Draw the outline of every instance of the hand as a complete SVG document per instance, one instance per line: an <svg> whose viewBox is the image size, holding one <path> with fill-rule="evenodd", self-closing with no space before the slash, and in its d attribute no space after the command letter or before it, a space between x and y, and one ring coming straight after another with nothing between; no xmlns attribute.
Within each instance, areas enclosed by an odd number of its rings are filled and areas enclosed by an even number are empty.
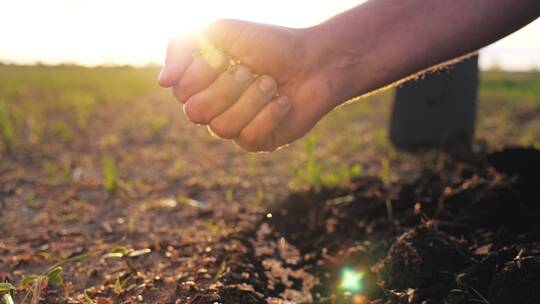
<svg viewBox="0 0 540 304"><path fill-rule="evenodd" d="M177 100L184 103L184 112L188 119L195 123L208 126L217 136L233 140L247 151L272 151L299 138L309 131L323 115L332 109L335 105L330 98L330 82L323 70L314 64L317 57L311 52L303 30L293 29L233 20L223 20L215 23L200 32L173 39L169 45L165 64L160 75L159 84L165 87L172 87L173 93ZM228 55L237 59L242 63L228 69Z"/></svg>

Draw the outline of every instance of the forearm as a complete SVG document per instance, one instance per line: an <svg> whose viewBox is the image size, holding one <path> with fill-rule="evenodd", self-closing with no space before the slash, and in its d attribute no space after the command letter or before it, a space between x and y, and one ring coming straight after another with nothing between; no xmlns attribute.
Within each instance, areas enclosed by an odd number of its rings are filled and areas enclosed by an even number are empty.
<svg viewBox="0 0 540 304"><path fill-rule="evenodd" d="M474 51L499 39L524 26L540 15L540 1L536 0L378 0L371 0L339 15L318 26L306 30L312 43L322 50L320 57L317 61L327 65L326 69L340 71L332 74L343 75L341 79L335 79L333 86L340 87L338 82L351 83L350 79L357 80L357 90L343 90L345 95L339 97L343 101L372 91L433 66ZM350 81L343 81L346 77Z"/></svg>

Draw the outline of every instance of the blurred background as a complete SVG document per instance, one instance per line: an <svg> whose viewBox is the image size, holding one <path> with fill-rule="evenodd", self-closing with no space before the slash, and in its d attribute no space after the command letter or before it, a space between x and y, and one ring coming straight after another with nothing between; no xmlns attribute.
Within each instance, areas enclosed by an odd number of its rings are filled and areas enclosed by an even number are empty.
<svg viewBox="0 0 540 304"><path fill-rule="evenodd" d="M88 65L119 64L142 65L161 62L164 54L164 49L170 37L176 34L192 30L218 18L237 18L294 27L303 27L316 24L339 12L363 2L358 0L316 1L299 0L295 1L246 1L242 0L216 1L207 0L185 1L159 0L155 1L57 0L42 1L36 0L22 0L18 1L3 1L0 5L1 16L0 25L3 30L0 46L0 61L29 64L40 62L48 64L69 63ZM481 51L480 67L484 69L496 68L515 71L526 71L540 68L540 19L525 28Z"/></svg>

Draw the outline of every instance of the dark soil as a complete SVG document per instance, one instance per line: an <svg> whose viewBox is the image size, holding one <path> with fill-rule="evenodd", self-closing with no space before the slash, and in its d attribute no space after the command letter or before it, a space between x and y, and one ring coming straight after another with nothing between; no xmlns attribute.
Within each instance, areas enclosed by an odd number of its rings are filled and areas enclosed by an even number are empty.
<svg viewBox="0 0 540 304"><path fill-rule="evenodd" d="M275 297L277 301L333 303L539 303L540 299L540 210L537 173L540 168L540 151L532 149L511 148L487 155L487 162L480 164L452 163L442 172L424 171L412 182L386 185L377 178L359 178L349 189L325 190L319 193L295 193L272 209L256 228L243 234L245 252L237 256L229 256L227 264L237 264L222 274L224 287L217 289L212 297L199 298L198 303L264 303L264 299ZM366 272L362 296L356 296L339 290L340 273L345 266ZM387 207L390 203L392 207L391 219ZM246 289L253 295L247 296Z"/></svg>
<svg viewBox="0 0 540 304"><path fill-rule="evenodd" d="M51 282L39 289L43 303L77 303L85 301L81 291L98 303L285 303L492 303L538 304L540 300L540 212L539 192L540 151L530 148L509 148L485 156L482 163L448 162L441 171L425 170L405 181L388 184L376 177L362 176L346 188L292 193L262 214L246 208L214 209L192 202L170 209L149 204L134 222L122 223L123 207L118 196L99 198L108 202L108 221L85 223L86 230L63 224L62 229L53 226L47 231L10 238L4 237L0 247L0 279L16 283L25 275L46 269L42 260L51 247L72 257L87 253L95 253L88 258L65 265L64 284L58 286ZM127 238L134 248L150 248L151 254L116 260L103 259L102 255L114 244L123 245ZM48 188L41 191L62 193L68 205L102 195L90 185L79 185L83 190L56 189ZM356 293L340 289L342 269L353 269L364 274L361 290ZM146 221L147 212L159 212L160 222L177 227L172 231L160 229L160 224ZM18 190L5 183L0 191L3 203ZM207 218L211 223L204 227L190 227L192 218ZM85 248L89 238L100 238L108 246ZM57 217L63 214L62 208L41 216ZM20 302L25 293L21 288L15 295ZM82 205L88 212L92 212L92 206ZM38 212L29 207L28 213Z"/></svg>

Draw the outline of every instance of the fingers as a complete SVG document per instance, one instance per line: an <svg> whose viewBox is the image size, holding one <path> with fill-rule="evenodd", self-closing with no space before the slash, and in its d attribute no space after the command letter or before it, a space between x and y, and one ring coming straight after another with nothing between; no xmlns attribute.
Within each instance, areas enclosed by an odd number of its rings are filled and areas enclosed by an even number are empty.
<svg viewBox="0 0 540 304"><path fill-rule="evenodd" d="M262 76L252 83L235 103L218 116L211 120L210 125L211 130L217 135L222 138L231 139L238 137L240 132L275 95L277 90L277 85L274 79L268 76Z"/></svg>
<svg viewBox="0 0 540 304"><path fill-rule="evenodd" d="M210 85L217 79L219 75L225 71L228 65L228 60L225 54L221 50L213 49L195 57L189 67L186 69L178 83L173 86L173 94L178 101L185 103L190 97L206 88Z"/></svg>
<svg viewBox="0 0 540 304"><path fill-rule="evenodd" d="M208 124L209 122L228 108L239 98L249 85L253 79L253 75L251 71L247 66L239 65L223 73L207 88L189 98L184 107L184 111L189 120L197 124Z"/></svg>
<svg viewBox="0 0 540 304"><path fill-rule="evenodd" d="M197 44L195 40L188 37L179 37L177 38L171 39L167 48L167 52L165 62L165 64L161 70L158 82L163 87L172 87L181 77L186 68L191 64L193 55L197 50Z"/></svg>
<svg viewBox="0 0 540 304"><path fill-rule="evenodd" d="M240 133L239 137L234 140L239 146L248 151L254 152L261 151L273 151L278 147L274 139L274 135L273 131L287 115L291 107L291 103L287 96L280 96L268 103Z"/></svg>

